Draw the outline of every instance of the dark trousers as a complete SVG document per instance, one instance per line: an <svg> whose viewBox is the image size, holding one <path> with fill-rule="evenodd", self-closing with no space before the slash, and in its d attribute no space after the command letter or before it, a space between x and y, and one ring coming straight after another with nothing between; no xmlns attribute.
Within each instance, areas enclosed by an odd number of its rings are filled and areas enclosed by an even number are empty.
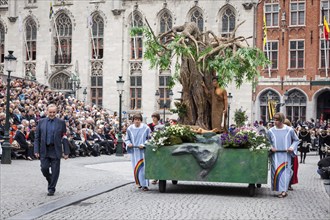
<svg viewBox="0 0 330 220"><path fill-rule="evenodd" d="M55 192L56 190L56 185L59 177L60 171L60 159L55 158L51 157L47 157L43 158L40 158L41 166L41 171L42 173L45 177L48 183L48 192ZM49 172L49 168L51 168L51 173Z"/></svg>

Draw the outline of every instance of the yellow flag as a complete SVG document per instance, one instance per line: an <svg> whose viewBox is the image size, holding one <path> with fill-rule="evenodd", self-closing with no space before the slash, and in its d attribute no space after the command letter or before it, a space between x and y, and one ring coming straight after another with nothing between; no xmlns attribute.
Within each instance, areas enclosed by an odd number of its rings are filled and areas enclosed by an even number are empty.
<svg viewBox="0 0 330 220"><path fill-rule="evenodd" d="M267 30L266 21L266 17L264 14L263 18L264 26L263 24L264 33L263 38L263 42L264 48L267 42Z"/></svg>
<svg viewBox="0 0 330 220"><path fill-rule="evenodd" d="M274 100L268 100L268 110L269 120L272 120L276 112L276 101Z"/></svg>

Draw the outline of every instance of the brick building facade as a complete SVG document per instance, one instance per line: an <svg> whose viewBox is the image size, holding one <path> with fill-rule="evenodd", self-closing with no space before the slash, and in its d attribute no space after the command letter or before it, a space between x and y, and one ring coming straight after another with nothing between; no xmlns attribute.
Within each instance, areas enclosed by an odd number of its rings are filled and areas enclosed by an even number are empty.
<svg viewBox="0 0 330 220"><path fill-rule="evenodd" d="M330 43L325 41L323 34L322 13L322 7L327 21L330 19L330 0L266 0L259 3L257 7L256 43L257 47L261 48L273 63L261 71L261 76L258 80L258 84L253 92L254 111L256 120L268 120L267 102L270 98L277 101L277 111L283 111L291 121L310 121L311 118L325 120L330 120L330 88L329 51ZM265 29L267 34L265 45L264 43ZM284 100L284 94L288 94L288 99ZM264 28L264 19L266 22L266 28Z"/></svg>

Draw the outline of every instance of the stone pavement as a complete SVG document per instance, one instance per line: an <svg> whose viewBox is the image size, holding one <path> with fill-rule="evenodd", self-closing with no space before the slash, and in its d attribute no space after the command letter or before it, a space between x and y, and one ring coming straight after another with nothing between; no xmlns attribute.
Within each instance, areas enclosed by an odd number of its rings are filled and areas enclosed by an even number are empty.
<svg viewBox="0 0 330 220"><path fill-rule="evenodd" d="M249 197L246 184L193 182L180 182L176 185L172 185L169 181L166 193L158 193L158 187L154 185L150 186L150 191L146 192L137 189L134 184L128 184L132 181L131 168L128 157L124 157L105 156L93 158L78 158L62 161L62 168L57 190L54 197L46 197L46 183L39 169L39 161L13 161L13 165L1 165L1 219L52 219L329 219L330 211L330 199L326 191L323 182L316 173L316 164L319 160L318 156L308 156L305 164L299 164L299 184L293 186L295 191L290 192L288 197L281 199L274 196L275 192L270 191L270 181L261 188L256 190L256 197ZM63 208L55 208L53 212L37 215L33 218L25 217L42 207L57 206L61 203ZM82 200L82 194L92 194L91 191L96 189L105 190L103 194L98 193L93 197L84 196L89 199ZM66 202L76 196L77 201ZM70 203L70 205L63 207L65 202Z"/></svg>
<svg viewBox="0 0 330 220"><path fill-rule="evenodd" d="M41 214L45 214L49 210L54 210L58 209L58 204L54 204L54 201L59 201L60 205L62 206L69 202L73 203L85 198L108 191L133 181L131 166L128 155L121 157L103 155L100 157L82 157L71 159L61 161L61 171L55 195L51 197L47 196L47 183L40 170L40 162L37 160L32 161L20 160L13 160L11 165L1 164L0 169L1 180L0 189L0 205L1 209L0 216L0 220L12 217L18 219L32 219L28 217L34 216L37 217ZM111 171L105 169L105 166L111 166ZM40 211L34 209L41 206ZM88 168L92 166L95 168ZM32 211L31 213L25 214Z"/></svg>

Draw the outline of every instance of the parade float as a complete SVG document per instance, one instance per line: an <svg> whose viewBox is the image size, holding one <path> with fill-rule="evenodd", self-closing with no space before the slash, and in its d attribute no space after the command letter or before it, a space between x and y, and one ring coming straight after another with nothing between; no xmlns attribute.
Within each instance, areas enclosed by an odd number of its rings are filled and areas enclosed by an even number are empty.
<svg viewBox="0 0 330 220"><path fill-rule="evenodd" d="M165 192L167 180L171 180L173 184L177 184L179 180L188 181L224 182L239 183L247 183L249 190L249 196L255 195L255 188L267 183L269 143L263 135L259 135L256 130L244 128L237 130L235 134L217 134L212 132L208 132L201 134L196 134L190 126L174 125L154 133L146 146L145 157L145 169L147 178L159 180L159 192Z"/></svg>
<svg viewBox="0 0 330 220"><path fill-rule="evenodd" d="M171 180L175 185L178 180L245 183L249 183L249 195L254 195L256 185L267 183L268 163L268 152L265 139L261 140L260 145L255 145L252 138L258 137L251 132L243 135L246 139L239 143L234 143L243 134L228 135L227 114L227 94L225 89L229 83L235 82L238 88L246 81L254 82L259 75L259 68L269 63L262 51L254 47L250 47L246 37L236 35L237 28L245 22L240 23L231 33L224 36L217 36L211 31L201 32L195 22L187 22L181 26L171 27L168 31L157 36L150 26L146 19L147 27L130 29L132 37L144 35L145 41L145 47L144 58L150 62L152 68L157 68L163 70L169 70L174 63L175 70L171 78L170 87L180 82L182 89L182 96L179 102L174 103L176 107L175 111L179 116L181 127L166 127L165 130L154 133L152 138L146 146L145 157L145 170L147 179L159 179L159 192L166 192L166 180Z"/></svg>

